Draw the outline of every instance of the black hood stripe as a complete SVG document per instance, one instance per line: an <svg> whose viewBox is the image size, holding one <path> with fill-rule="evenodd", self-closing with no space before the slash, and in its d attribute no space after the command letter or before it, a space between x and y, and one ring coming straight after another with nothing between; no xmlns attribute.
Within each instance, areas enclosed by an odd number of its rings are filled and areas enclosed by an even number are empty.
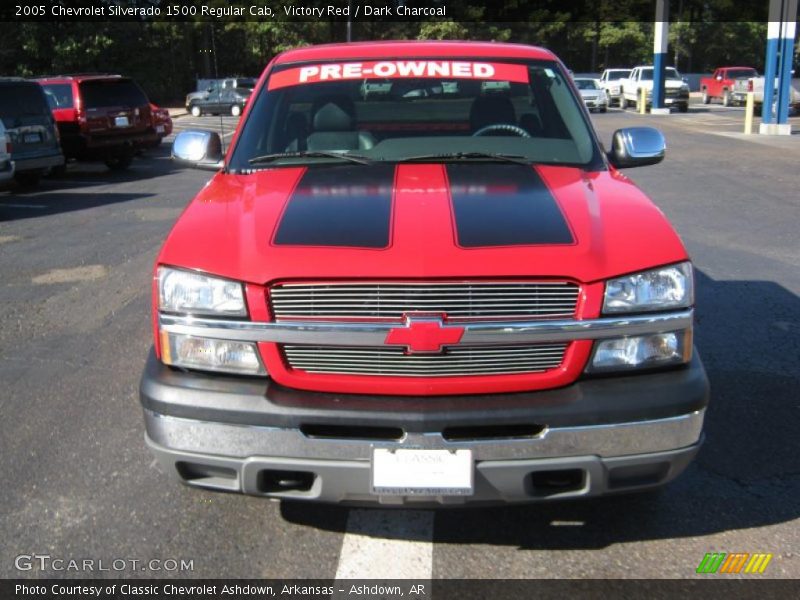
<svg viewBox="0 0 800 600"><path fill-rule="evenodd" d="M449 184L458 246L473 247L523 245L573 244L574 240L570 229L552 193L533 167L526 165L473 163L469 164L448 164L446 168Z"/></svg>
<svg viewBox="0 0 800 600"><path fill-rule="evenodd" d="M371 165L317 166L306 169L286 205L274 238L275 245L325 246L371 248L385 248L389 246L391 235L391 222L395 168L392 164Z"/></svg>

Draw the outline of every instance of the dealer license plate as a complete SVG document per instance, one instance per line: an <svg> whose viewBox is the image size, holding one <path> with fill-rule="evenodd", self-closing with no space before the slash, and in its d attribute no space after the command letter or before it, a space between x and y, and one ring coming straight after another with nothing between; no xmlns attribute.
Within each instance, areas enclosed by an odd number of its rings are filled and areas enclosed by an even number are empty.
<svg viewBox="0 0 800 600"><path fill-rule="evenodd" d="M127 127L130 125L129 120L127 116L119 116L114 118L114 123L116 127Z"/></svg>
<svg viewBox="0 0 800 600"><path fill-rule="evenodd" d="M24 143L41 143L41 135L38 133L25 133L23 138Z"/></svg>
<svg viewBox="0 0 800 600"><path fill-rule="evenodd" d="M372 460L372 494L383 495L463 496L473 495L473 470L472 451L463 449L454 451L444 450L388 449L374 448Z"/></svg>

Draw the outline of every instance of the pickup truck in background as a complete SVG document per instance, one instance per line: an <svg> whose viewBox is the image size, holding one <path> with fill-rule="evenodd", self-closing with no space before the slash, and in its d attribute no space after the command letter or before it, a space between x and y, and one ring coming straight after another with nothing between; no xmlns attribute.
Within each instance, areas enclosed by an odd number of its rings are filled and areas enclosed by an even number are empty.
<svg viewBox="0 0 800 600"><path fill-rule="evenodd" d="M621 89L621 107L625 108L631 104L639 108L640 98L640 89L646 89L646 106L651 107L653 83L653 66L636 66L627 78L622 78L619 82ZM689 86L674 67L665 67L665 107L677 106L679 112L687 112L689 100Z"/></svg>
<svg viewBox="0 0 800 600"><path fill-rule="evenodd" d="M733 94L734 84L737 79L758 77L757 70L751 67L739 67L721 67L716 69L710 77L701 78L700 83L700 90L702 93L702 100L703 104L709 104L712 99L720 99L724 106L729 106L733 104Z"/></svg>
<svg viewBox="0 0 800 600"><path fill-rule="evenodd" d="M743 105L746 101L747 92L754 92L754 99L755 111L760 114L763 105L764 85L764 76L759 77L741 78L734 81L732 100L735 105ZM791 83L790 92L790 105L796 110L800 110L800 78L793 78ZM777 78L775 84L777 87Z"/></svg>
<svg viewBox="0 0 800 600"><path fill-rule="evenodd" d="M622 102L620 81L630 76L631 69L618 69L605 69L602 73L599 79L600 85L605 91L608 98L608 106L616 105L622 107Z"/></svg>

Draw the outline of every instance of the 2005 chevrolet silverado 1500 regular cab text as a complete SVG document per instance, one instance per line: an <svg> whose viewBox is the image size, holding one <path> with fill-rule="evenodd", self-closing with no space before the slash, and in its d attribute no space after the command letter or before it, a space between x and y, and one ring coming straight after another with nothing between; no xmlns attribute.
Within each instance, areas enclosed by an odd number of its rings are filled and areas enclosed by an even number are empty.
<svg viewBox="0 0 800 600"><path fill-rule="evenodd" d="M518 45L456 42L403 42L320 46L287 51L267 65L225 156L215 132L184 130L174 141L173 158L185 164L217 171L177 221L156 260L153 291L155 347L146 364L140 388L148 444L168 472L190 485L280 498L332 502L425 505L538 501L643 489L668 482L685 468L699 448L709 386L693 344L693 271L686 250L660 210L617 169L656 163L664 156L665 142L657 129L635 128L616 131L608 154L603 151L565 66L548 50ZM402 92L363 97L363 81L372 78L398 86Z"/></svg>

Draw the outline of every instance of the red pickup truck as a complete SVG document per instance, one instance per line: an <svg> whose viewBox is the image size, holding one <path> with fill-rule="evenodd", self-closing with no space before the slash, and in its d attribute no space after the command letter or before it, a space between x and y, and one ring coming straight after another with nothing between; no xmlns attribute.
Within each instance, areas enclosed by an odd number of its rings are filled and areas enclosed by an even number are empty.
<svg viewBox="0 0 800 600"><path fill-rule="evenodd" d="M153 274L153 348L139 385L148 444L166 471L188 485L293 500L416 506L538 501L646 489L666 483L682 472L699 448L708 393L706 374L693 345L693 269L686 250L664 215L619 169L658 163L665 153L664 137L654 128L619 129L605 153L566 67L551 51L522 45L466 42L384 42L311 47L284 52L267 65L225 156L216 132L183 130L172 145L176 162L216 172L175 223L157 258ZM373 78L388 90L365 97L362 85Z"/></svg>
<svg viewBox="0 0 800 600"><path fill-rule="evenodd" d="M738 66L736 67L721 67L716 69L711 77L705 77L700 79L700 90L702 93L702 100L704 104L709 104L713 98L720 99L725 107L733 104L733 95L734 83L736 79L743 78L758 77L757 70L751 67L746 67Z"/></svg>

